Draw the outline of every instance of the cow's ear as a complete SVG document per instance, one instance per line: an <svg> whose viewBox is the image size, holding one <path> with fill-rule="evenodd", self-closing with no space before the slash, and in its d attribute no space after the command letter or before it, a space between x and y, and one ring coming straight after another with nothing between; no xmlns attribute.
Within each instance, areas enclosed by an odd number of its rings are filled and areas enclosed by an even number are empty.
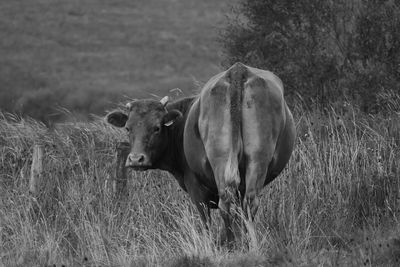
<svg viewBox="0 0 400 267"><path fill-rule="evenodd" d="M112 111L106 115L105 120L110 124L117 127L124 127L128 118L128 115L120 111Z"/></svg>
<svg viewBox="0 0 400 267"><path fill-rule="evenodd" d="M179 118L183 116L181 112L175 109L170 111L164 116L163 120L163 124L168 127L169 126L170 126Z"/></svg>

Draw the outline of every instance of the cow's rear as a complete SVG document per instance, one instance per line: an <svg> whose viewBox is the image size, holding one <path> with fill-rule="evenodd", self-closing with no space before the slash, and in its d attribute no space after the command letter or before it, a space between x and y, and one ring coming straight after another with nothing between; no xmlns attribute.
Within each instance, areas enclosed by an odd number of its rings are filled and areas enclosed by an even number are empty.
<svg viewBox="0 0 400 267"><path fill-rule="evenodd" d="M229 207L239 190L243 203L243 207L251 220L254 216L258 207L258 194L266 183L279 174L289 158L293 147L295 133L292 116L284 101L282 84L279 78L270 72L249 67L237 62L230 69L215 76L205 85L201 93L200 101L199 130L205 149L211 167L218 187L219 201L218 205L221 210L225 223L230 226Z"/></svg>

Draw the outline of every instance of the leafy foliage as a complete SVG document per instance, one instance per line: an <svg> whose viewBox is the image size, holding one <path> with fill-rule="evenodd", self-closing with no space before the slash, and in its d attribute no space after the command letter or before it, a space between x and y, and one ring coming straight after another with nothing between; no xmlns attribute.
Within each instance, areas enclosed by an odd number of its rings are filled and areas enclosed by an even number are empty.
<svg viewBox="0 0 400 267"><path fill-rule="evenodd" d="M276 72L284 81L288 95L300 94L305 98L315 98L322 104L344 99L354 100L364 111L373 112L378 110L377 101L377 94L385 90L400 92L400 26L400 5L398 1L353 0L349 1L343 0L336 1L324 0L291 1L265 0L242 0L220 40L225 47L225 66L239 61Z"/></svg>

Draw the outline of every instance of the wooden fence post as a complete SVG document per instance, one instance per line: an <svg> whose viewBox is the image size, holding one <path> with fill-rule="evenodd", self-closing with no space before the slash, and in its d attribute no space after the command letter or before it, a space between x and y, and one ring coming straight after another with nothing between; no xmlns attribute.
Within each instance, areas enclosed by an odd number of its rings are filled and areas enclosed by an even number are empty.
<svg viewBox="0 0 400 267"><path fill-rule="evenodd" d="M29 190L32 194L36 195L40 190L39 188L42 182L43 172L43 163L44 149L44 145L42 144L36 143L33 148L31 171L29 183Z"/></svg>
<svg viewBox="0 0 400 267"><path fill-rule="evenodd" d="M114 195L120 197L124 196L127 192L127 169L125 166L126 160L128 155L130 151L130 144L127 142L121 142L116 145L116 172L115 179L113 185L113 190Z"/></svg>

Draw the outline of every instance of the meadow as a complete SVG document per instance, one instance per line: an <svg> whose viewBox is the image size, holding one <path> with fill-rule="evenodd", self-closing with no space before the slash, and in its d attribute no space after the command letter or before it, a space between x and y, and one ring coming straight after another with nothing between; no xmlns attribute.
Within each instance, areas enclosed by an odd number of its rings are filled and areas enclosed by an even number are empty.
<svg viewBox="0 0 400 267"><path fill-rule="evenodd" d="M171 175L159 171L129 172L128 196L113 196L112 179L115 174L115 144L127 140L124 132L106 125L101 118L87 123L60 124L51 131L38 121L27 119L20 120L4 113L0 120L0 265L7 266L303 266L395 266L400 261L399 184L400 170L400 101L393 99L391 108L385 113L367 115L359 111L357 107L347 104L332 106L322 111L310 111L299 101L292 107L298 132L296 148L285 171L263 190L260 210L255 220L257 242L251 245L245 233L233 252L218 243L221 221L216 211L212 213L213 221L210 232L205 231L195 210L188 197L178 186ZM28 193L28 181L33 145L38 142L45 145L44 178L39 195L35 196Z"/></svg>

